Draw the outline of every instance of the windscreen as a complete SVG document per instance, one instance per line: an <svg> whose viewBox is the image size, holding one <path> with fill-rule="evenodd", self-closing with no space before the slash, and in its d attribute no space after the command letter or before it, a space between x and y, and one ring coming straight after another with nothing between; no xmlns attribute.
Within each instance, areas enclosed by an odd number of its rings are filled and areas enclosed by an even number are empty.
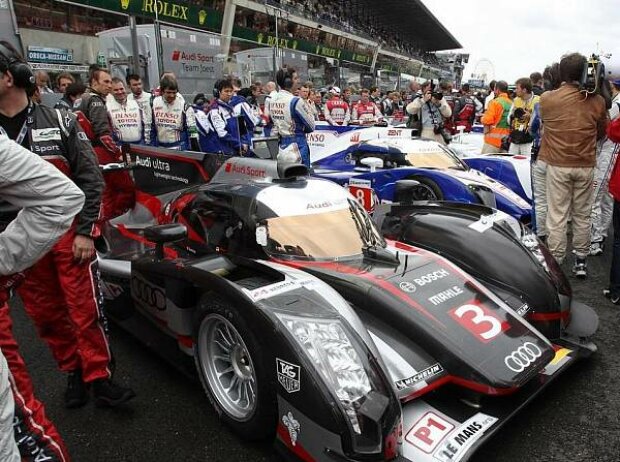
<svg viewBox="0 0 620 462"><path fill-rule="evenodd" d="M413 151L406 154L406 159L413 167L420 168L450 169L464 169L462 163L457 158L437 145L436 147L422 149Z"/></svg>

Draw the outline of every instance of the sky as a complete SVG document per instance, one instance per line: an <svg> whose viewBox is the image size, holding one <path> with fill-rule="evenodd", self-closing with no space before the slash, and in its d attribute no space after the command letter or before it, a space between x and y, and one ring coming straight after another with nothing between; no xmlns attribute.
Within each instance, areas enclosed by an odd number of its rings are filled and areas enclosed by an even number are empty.
<svg viewBox="0 0 620 462"><path fill-rule="evenodd" d="M564 53L577 51L587 56L595 52L612 53L611 62L606 60L606 67L617 66L620 70L620 30L616 24L620 7L620 0L518 0L514 1L500 0L421 0L427 7L463 46L463 52L470 54L469 63L464 70L463 81L468 80L477 68L495 69L492 78L505 80L510 83L521 77L527 77L533 71L542 72L547 65L559 60ZM485 64L483 60L491 61L492 67Z"/></svg>

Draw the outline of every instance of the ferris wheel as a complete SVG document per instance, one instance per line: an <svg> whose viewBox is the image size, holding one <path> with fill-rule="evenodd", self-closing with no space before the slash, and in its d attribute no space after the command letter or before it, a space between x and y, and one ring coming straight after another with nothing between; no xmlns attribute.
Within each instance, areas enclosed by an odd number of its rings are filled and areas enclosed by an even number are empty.
<svg viewBox="0 0 620 462"><path fill-rule="evenodd" d="M472 75L472 78L476 79L481 80L485 83L489 82L495 78L495 71L493 63L487 58L482 58L476 62Z"/></svg>

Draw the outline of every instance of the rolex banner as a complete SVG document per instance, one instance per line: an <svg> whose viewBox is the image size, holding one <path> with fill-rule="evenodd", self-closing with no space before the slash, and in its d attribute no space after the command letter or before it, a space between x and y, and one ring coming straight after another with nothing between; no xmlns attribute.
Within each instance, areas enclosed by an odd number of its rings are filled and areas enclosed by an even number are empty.
<svg viewBox="0 0 620 462"><path fill-rule="evenodd" d="M157 18L161 21L169 22L201 29L205 29L214 30L219 32L222 22L222 13L212 9L199 7L194 5L189 2L176 2L168 0L69 0L73 3L115 12L139 16L148 17L153 19Z"/></svg>

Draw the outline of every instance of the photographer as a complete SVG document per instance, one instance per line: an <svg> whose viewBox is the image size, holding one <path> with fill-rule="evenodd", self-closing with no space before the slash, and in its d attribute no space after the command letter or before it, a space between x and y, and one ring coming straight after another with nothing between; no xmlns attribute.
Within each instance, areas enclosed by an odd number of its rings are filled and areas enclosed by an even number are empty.
<svg viewBox="0 0 620 462"><path fill-rule="evenodd" d="M530 122L534 111L534 107L540 98L532 93L532 81L528 78L521 78L516 81L516 96L514 100L507 119L511 130L511 141L509 150L509 154L514 155L519 155L530 156L533 143L533 138L529 131Z"/></svg>
<svg viewBox="0 0 620 462"><path fill-rule="evenodd" d="M560 262L565 259L567 248L567 219L572 216L573 248L576 257L572 272L576 277L583 278L587 277L586 258L590 251L590 234L594 168L596 164L596 141L604 136L608 117L604 98L597 94L584 94L579 86L588 60L583 55L573 53L563 57L559 67L562 84L559 89L543 93L540 98L540 114L544 128L538 158L547 163L547 211L548 247L553 256Z"/></svg>
<svg viewBox="0 0 620 462"><path fill-rule="evenodd" d="M443 123L443 118L450 118L452 114L452 110L446 101L445 101L441 92L437 92L427 89L421 98L416 99L407 105L406 112L421 121L422 130L421 137L426 138L433 139L445 145L450 142L450 136L445 130Z"/></svg>

